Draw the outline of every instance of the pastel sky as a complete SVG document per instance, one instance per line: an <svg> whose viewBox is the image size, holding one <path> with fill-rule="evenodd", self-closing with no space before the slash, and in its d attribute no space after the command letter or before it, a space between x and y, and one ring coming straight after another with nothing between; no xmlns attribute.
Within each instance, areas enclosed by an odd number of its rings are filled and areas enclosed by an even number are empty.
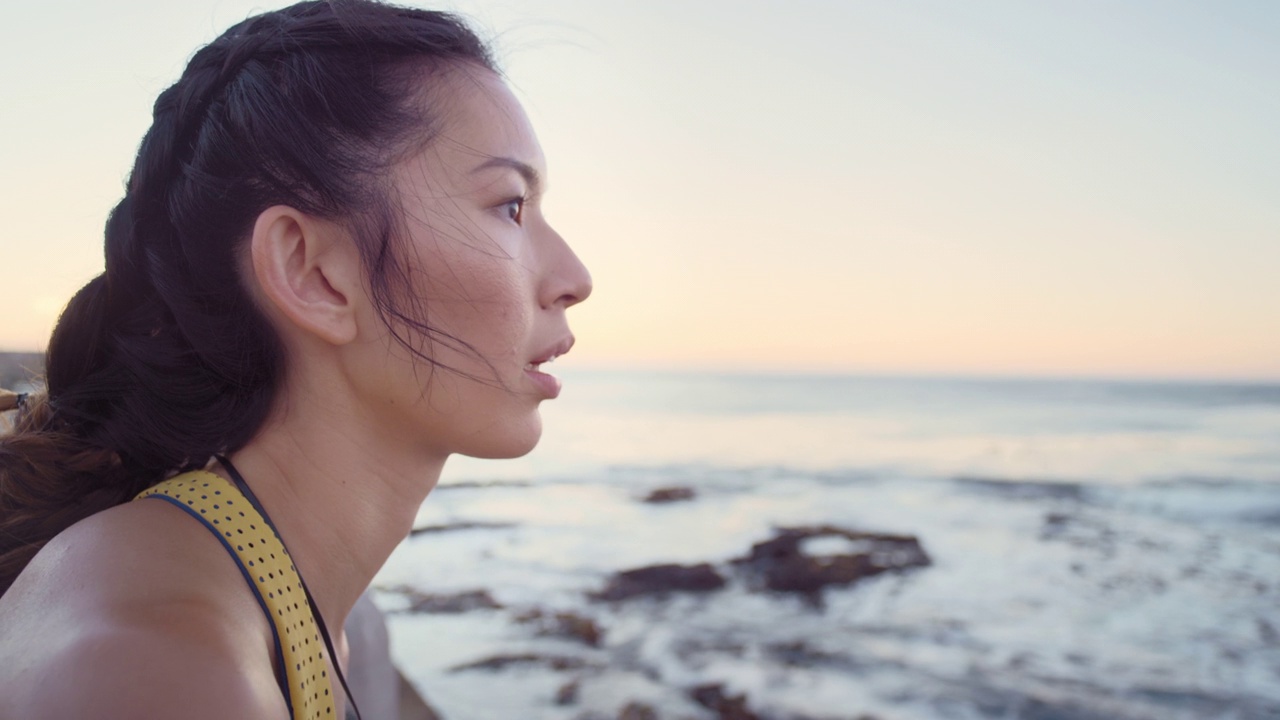
<svg viewBox="0 0 1280 720"><path fill-rule="evenodd" d="M1164 377L1280 378L1280 3L1239 0L1217 2L1076 0L1052 2L661 0L460 0L442 6L466 13L496 42L499 56L539 132L550 166L549 216L594 272L597 292L570 316L580 341L570 360L580 366ZM187 56L231 23L279 3L237 0L67 0L12 4L0 29L0 308L0 349L42 348L62 303L102 267L101 224L117 199L156 94L178 76Z"/></svg>

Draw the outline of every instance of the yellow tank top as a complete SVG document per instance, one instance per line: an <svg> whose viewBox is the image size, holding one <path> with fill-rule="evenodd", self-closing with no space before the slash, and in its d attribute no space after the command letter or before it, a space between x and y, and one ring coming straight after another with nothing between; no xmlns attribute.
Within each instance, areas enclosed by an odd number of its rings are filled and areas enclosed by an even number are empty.
<svg viewBox="0 0 1280 720"><path fill-rule="evenodd" d="M139 494L136 499L151 497L170 502L203 523L222 543L234 559L271 623L281 669L282 689L292 720L331 720L336 717L331 681L327 674L325 649L298 574L283 544L272 528L234 484L211 472L195 471L173 477Z"/></svg>

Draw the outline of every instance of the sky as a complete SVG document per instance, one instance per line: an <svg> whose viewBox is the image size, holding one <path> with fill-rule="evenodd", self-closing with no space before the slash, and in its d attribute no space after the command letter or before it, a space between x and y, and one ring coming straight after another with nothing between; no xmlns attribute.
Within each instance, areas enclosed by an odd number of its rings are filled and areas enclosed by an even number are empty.
<svg viewBox="0 0 1280 720"><path fill-rule="evenodd" d="M457 0L431 6L463 12L494 42L500 62L538 130L549 163L548 217L593 272L596 292L569 316L580 342L566 362L585 367L753 371L1280 379L1280 3L1233 0L1212 3L1080 0L1049 2L662 0ZM102 223L119 196L156 94L176 79L189 55L236 20L282 3L234 0L14 2L0 28L0 319L0 349L41 349L64 302L102 268Z"/></svg>

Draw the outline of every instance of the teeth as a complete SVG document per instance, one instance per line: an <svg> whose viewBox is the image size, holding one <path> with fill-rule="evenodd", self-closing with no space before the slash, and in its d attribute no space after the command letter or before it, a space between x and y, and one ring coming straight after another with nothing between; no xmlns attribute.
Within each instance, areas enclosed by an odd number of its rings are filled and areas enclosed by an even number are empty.
<svg viewBox="0 0 1280 720"><path fill-rule="evenodd" d="M541 365L552 363L559 355L554 355L543 361L527 363L524 369L528 370L539 371Z"/></svg>

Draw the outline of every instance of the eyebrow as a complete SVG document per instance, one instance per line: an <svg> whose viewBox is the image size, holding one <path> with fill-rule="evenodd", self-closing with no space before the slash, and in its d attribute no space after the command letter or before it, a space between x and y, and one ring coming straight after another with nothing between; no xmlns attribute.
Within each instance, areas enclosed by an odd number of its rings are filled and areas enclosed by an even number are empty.
<svg viewBox="0 0 1280 720"><path fill-rule="evenodd" d="M489 159L474 168L472 174L488 169L497 168L508 168L517 171L530 187L532 193L536 194L540 192L542 188L541 178L537 170L531 165L513 158L496 156Z"/></svg>

